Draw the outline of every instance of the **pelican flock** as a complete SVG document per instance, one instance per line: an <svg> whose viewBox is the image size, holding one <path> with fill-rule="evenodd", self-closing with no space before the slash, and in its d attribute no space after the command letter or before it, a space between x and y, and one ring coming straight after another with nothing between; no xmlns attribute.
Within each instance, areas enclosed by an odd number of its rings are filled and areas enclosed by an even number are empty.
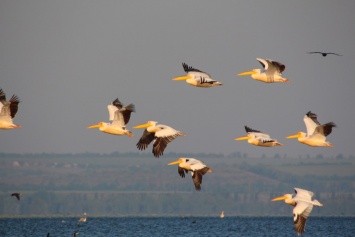
<svg viewBox="0 0 355 237"><path fill-rule="evenodd" d="M314 196L313 192L303 189L298 188L294 188L294 190L296 194L293 198L293 194L285 194L282 196L272 199L272 201L277 201L284 200L285 203L294 207L293 210L293 217L294 225L296 232L300 235L304 233L306 224L307 217L309 216L313 208L313 206L324 206L317 200L312 200L313 194Z"/></svg>
<svg viewBox="0 0 355 237"><path fill-rule="evenodd" d="M122 103L116 98L112 103L107 106L109 113L109 120L112 121L108 123L106 122L99 122L98 124L94 124L87 127L90 128L99 128L99 130L105 133L111 134L114 135L126 135L130 137L131 137L135 136L127 129L126 128L126 124L129 122L130 118L132 112L135 112L135 108L134 104L130 104L124 108Z"/></svg>
<svg viewBox="0 0 355 237"><path fill-rule="evenodd" d="M220 82L212 79L210 75L207 73L194 68L184 63L182 63L184 70L187 74L188 75L173 78L172 80L184 80L189 84L193 86L206 88L224 85Z"/></svg>
<svg viewBox="0 0 355 237"><path fill-rule="evenodd" d="M13 95L8 102L7 100L6 102L6 95L2 89L0 87L0 129L13 129L22 127L13 123L13 118L15 117L18 110L18 104L20 103L19 99L17 95Z"/></svg>
<svg viewBox="0 0 355 237"><path fill-rule="evenodd" d="M162 155L168 143L172 142L176 137L181 136L185 136L185 134L181 132L176 130L173 128L166 125L159 124L155 121L148 121L147 123L138 125L133 128L145 128L145 129L140 139L136 145L139 150L145 150L152 141L154 141L153 147L152 151L155 157L158 158Z"/></svg>
<svg viewBox="0 0 355 237"><path fill-rule="evenodd" d="M170 163L167 165L173 165L178 164L178 171L179 175L183 178L185 177L185 173L189 173L187 172L190 171L192 176L193 182L197 191L201 191L202 177L208 172L212 172L212 170L206 165L201 161L194 158L179 158L178 160Z"/></svg>
<svg viewBox="0 0 355 237"><path fill-rule="evenodd" d="M245 125L245 129L247 133L247 136L245 136L236 138L234 139L239 141L244 140L248 140L248 143L253 145L256 146L268 147L277 146L284 146L276 140L270 137L269 135L257 130L251 129L250 127L246 126Z"/></svg>
<svg viewBox="0 0 355 237"><path fill-rule="evenodd" d="M263 67L264 71L260 69L254 69L250 71L248 71L242 72L236 75L241 76L251 75L251 77L255 80L261 81L267 83L273 83L278 82L282 83L285 82L289 82L290 80L282 77L282 73L285 69L285 65L279 62L271 60L272 59L266 59L256 58Z"/></svg>
<svg viewBox="0 0 355 237"><path fill-rule="evenodd" d="M308 133L301 132L285 137L288 138L297 138L299 142L305 144L309 146L315 147L324 146L329 147L333 147L333 146L330 142L326 141L326 137L332 132L332 128L336 126L334 122L329 122L325 124L321 125L318 121L317 119L317 115L309 111L304 117L304 122L306 126L307 132Z"/></svg>

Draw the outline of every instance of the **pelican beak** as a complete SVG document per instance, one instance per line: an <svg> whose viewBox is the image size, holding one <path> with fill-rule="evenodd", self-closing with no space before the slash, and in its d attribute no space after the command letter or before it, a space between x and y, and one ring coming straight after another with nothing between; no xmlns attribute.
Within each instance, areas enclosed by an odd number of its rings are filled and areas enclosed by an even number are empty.
<svg viewBox="0 0 355 237"><path fill-rule="evenodd" d="M247 140L250 138L247 136L242 136L244 137L240 137L233 139L236 140L240 141L243 140Z"/></svg>
<svg viewBox="0 0 355 237"><path fill-rule="evenodd" d="M181 162L180 158L179 160L169 163L168 165L173 165L181 163Z"/></svg>
<svg viewBox="0 0 355 237"><path fill-rule="evenodd" d="M243 76L255 74L257 73L254 71L244 71L246 72L242 72L238 74L236 75L238 76Z"/></svg>
<svg viewBox="0 0 355 237"><path fill-rule="evenodd" d="M142 124L134 126L133 128L137 129L140 128L146 128L151 126L151 124L149 123L144 123L146 124Z"/></svg>
<svg viewBox="0 0 355 237"><path fill-rule="evenodd" d="M298 138L299 136L298 132L297 134L295 134L285 137L289 139L295 138Z"/></svg>
<svg viewBox="0 0 355 237"><path fill-rule="evenodd" d="M281 196L277 197L271 200L272 201L279 201L284 200L287 198L284 196Z"/></svg>
<svg viewBox="0 0 355 237"><path fill-rule="evenodd" d="M182 76L173 78L172 80L186 80L191 78L191 76L187 75L186 76Z"/></svg>
<svg viewBox="0 0 355 237"><path fill-rule="evenodd" d="M99 128L100 127L100 123L96 124L94 124L87 127L88 128Z"/></svg>

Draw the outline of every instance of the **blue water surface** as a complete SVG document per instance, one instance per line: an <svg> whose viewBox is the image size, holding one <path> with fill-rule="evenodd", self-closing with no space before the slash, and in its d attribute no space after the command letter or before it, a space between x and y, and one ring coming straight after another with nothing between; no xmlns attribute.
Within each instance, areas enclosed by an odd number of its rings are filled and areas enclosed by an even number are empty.
<svg viewBox="0 0 355 237"><path fill-rule="evenodd" d="M79 231L78 237L84 237L129 236L135 237L142 236L146 237L169 236L182 236L186 237L199 236L244 236L248 237L259 236L298 236L294 230L292 217L226 217L222 219L218 217L88 217L87 222L79 225L77 223L78 218L59 218L4 218L0 219L0 236L9 237L46 237L48 233L52 237L58 237L73 236L74 231ZM307 221L306 232L301 236L323 237L327 236L348 237L355 236L355 217L309 217Z"/></svg>

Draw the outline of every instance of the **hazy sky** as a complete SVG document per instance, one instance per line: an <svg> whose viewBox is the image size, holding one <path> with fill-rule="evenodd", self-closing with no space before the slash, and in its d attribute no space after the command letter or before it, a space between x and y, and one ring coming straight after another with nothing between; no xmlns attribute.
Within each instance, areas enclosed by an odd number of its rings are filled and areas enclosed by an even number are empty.
<svg viewBox="0 0 355 237"><path fill-rule="evenodd" d="M137 113L133 113L128 128L152 119L188 134L170 143L164 152L222 153L227 154L238 151L257 156L263 155L272 156L276 153L290 157L322 154L326 156L347 155L354 154L355 114L355 26L355 1L275 1L164 1L113 1L65 0L57 1L39 0L25 1L1 0L0 6L0 86L10 99L12 94L17 94L21 101L15 123L23 127L18 130L0 131L0 152L36 153L40 152L67 153L98 152L102 153L138 151L135 146L142 133L142 129L131 129L135 137L109 135L85 127L100 121L108 121L107 105L117 97L125 104L135 103ZM328 138L335 148L312 148L301 144L295 139L284 139L287 135L306 130L302 117L310 110L318 115L320 123L334 121L338 126ZM267 84L255 81L248 77L237 77L236 73L255 68L260 68L257 57L274 59L287 65L283 75L292 81L284 84ZM224 86L207 89L193 87L182 81L171 81L173 77L184 75L182 62L209 73ZM244 125L268 133L285 147L259 148L233 138L245 135ZM327 51L339 53L342 57L331 55L325 57L307 54L308 51ZM151 153L151 147L144 152Z"/></svg>

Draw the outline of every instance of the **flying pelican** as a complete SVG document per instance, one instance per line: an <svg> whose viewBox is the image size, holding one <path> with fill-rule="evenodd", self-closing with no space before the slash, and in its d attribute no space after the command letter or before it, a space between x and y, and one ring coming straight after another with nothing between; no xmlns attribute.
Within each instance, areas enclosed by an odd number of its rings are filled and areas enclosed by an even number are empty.
<svg viewBox="0 0 355 237"><path fill-rule="evenodd" d="M239 76L251 75L251 77L255 80L261 81L266 83L283 82L289 82L290 80L282 77L282 73L285 69L285 65L281 63L268 59L255 58L260 62L260 63L263 67L265 71L261 72L261 69L254 69L250 71L247 71L237 74Z"/></svg>
<svg viewBox="0 0 355 237"><path fill-rule="evenodd" d="M342 56L342 55L335 53L327 52L329 53L321 52L306 52L309 54L320 54L324 57L325 57L329 54L337 55L338 56Z"/></svg>
<svg viewBox="0 0 355 237"><path fill-rule="evenodd" d="M131 112L135 112L135 107L132 103L125 107L124 108L121 102L120 102L117 97L112 103L107 106L109 113L109 117L110 123L102 122L88 126L88 128L99 128L102 132L114 135L126 135L130 137L134 136L130 131L126 129L126 125L129 121L130 120Z"/></svg>
<svg viewBox="0 0 355 237"><path fill-rule="evenodd" d="M285 137L288 138L297 138L299 142L310 146L321 146L334 147L331 143L326 141L326 137L332 132L332 128L337 126L334 124L336 123L330 122L322 125L318 122L317 117L318 116L310 111L304 116L304 122L306 126L307 130L307 133L301 132Z"/></svg>
<svg viewBox="0 0 355 237"><path fill-rule="evenodd" d="M173 78L172 80L186 80L187 83L193 86L200 87L208 88L211 87L224 85L222 83L214 80L211 77L208 73L201 71L190 66L184 63L182 63L184 70L187 74L186 76L182 76Z"/></svg>
<svg viewBox="0 0 355 237"><path fill-rule="evenodd" d="M179 175L183 178L185 177L185 171L187 174L190 170L195 187L196 190L199 191L201 190L202 179L203 175L207 173L208 172L212 172L212 170L201 161L193 158L179 158L178 160L170 163L167 165L171 165L178 164L178 171Z"/></svg>
<svg viewBox="0 0 355 237"><path fill-rule="evenodd" d="M162 155L163 155L164 150L169 142L172 142L176 137L181 136L185 136L185 134L170 127L165 125L159 124L158 125L156 121L148 121L147 123L138 125L133 128L146 128L143 133L142 136L139 141L136 145L139 150L145 150L152 141L155 140L154 142L152 151L155 157L157 158Z"/></svg>
<svg viewBox="0 0 355 237"><path fill-rule="evenodd" d="M19 201L20 199L20 195L22 194L18 193L12 193L11 196L15 196Z"/></svg>
<svg viewBox="0 0 355 237"><path fill-rule="evenodd" d="M324 206L317 200L311 200L312 196L314 195L313 192L306 190L298 188L294 188L296 195L292 199L292 194L286 194L282 196L272 199L272 201L276 201L283 200L287 204L294 206L293 213L294 226L296 231L298 235L301 235L305 230L306 220L312 210L314 205L319 206Z"/></svg>
<svg viewBox="0 0 355 237"><path fill-rule="evenodd" d="M9 101L6 101L6 95L2 89L0 87L0 129L11 129L18 128L22 127L13 123L13 119L15 116L18 110L19 99L17 95L13 95Z"/></svg>
<svg viewBox="0 0 355 237"><path fill-rule="evenodd" d="M234 139L239 141L242 140L248 140L248 144L249 143L256 146L270 147L275 146L282 146L284 145L280 143L276 141L278 140L273 139L267 134L261 132L257 130L252 129L246 126L245 125L245 129L248 134L245 136L236 138Z"/></svg>

